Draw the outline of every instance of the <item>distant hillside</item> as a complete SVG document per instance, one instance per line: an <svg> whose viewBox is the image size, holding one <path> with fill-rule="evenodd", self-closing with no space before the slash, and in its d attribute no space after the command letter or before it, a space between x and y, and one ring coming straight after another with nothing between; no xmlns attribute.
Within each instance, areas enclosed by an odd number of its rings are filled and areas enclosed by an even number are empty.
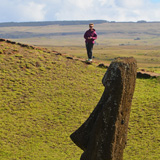
<svg viewBox="0 0 160 160"><path fill-rule="evenodd" d="M81 35L84 33L82 32L69 32L53 33L37 33L27 32L23 32L15 31L17 32L6 33L2 33L1 32L0 37L2 37L6 39L14 39L27 38L42 37L58 36L64 36L71 35L69 36L76 35Z"/></svg>
<svg viewBox="0 0 160 160"><path fill-rule="evenodd" d="M0 159L5 160L16 160L20 159L35 160L79 160L82 151L75 146L68 136L83 123L88 117L100 99L104 89L101 81L106 69L99 68L94 65L86 65L86 64L76 60L70 59L50 49L42 48L9 41L0 41L0 134ZM156 160L160 159L159 148L159 130L160 100L159 95L160 85L158 79L137 79L137 82L133 101L128 133L127 143L124 155L124 160Z"/></svg>
<svg viewBox="0 0 160 160"><path fill-rule="evenodd" d="M107 22L106 20L87 20L85 21L49 21L33 22L12 22L0 23L0 27L11 27L15 26L13 27L22 26L41 26L56 25L82 25L92 23L99 24Z"/></svg>
<svg viewBox="0 0 160 160"><path fill-rule="evenodd" d="M56 25L88 25L90 23L98 24L107 23L160 23L160 21L158 21L148 22L143 20L135 22L118 22L114 21L100 20L74 20L72 21L39 21L35 22L37 21L33 22L2 22L0 23L0 27L13 27L22 26L20 27L27 26L41 26Z"/></svg>
<svg viewBox="0 0 160 160"><path fill-rule="evenodd" d="M55 46L59 45L63 46L65 45L69 46L80 45L84 42L83 34L88 28L88 24L92 22L95 24L95 28L99 38L95 41L100 45L155 45L159 45L160 29L159 31L160 23L156 22L151 23L139 23L141 22L133 23L117 23L109 22L101 20L94 20L92 21L68 21L46 22L35 22L13 23L0 23L0 38L13 39L17 39L18 42L29 43L37 45L50 45Z"/></svg>

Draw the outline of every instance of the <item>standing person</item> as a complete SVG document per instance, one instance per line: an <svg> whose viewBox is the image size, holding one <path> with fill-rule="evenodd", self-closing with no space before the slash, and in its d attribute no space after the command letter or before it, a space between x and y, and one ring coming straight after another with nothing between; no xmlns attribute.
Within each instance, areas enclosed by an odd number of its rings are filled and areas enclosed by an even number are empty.
<svg viewBox="0 0 160 160"><path fill-rule="evenodd" d="M93 29L94 25L93 23L90 23L89 26L90 29L86 31L84 35L86 46L88 58L88 62L92 62L92 51L94 43L94 40L98 39L97 38L97 34L94 28Z"/></svg>

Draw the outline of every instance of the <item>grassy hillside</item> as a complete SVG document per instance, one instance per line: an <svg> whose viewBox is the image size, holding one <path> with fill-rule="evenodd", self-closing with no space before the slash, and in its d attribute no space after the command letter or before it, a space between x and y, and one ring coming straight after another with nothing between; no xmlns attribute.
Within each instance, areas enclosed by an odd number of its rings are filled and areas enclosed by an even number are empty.
<svg viewBox="0 0 160 160"><path fill-rule="evenodd" d="M54 52L40 49L33 49L11 44L4 42L0 42L0 146L0 159L3 160L60 160L78 160L82 151L71 142L69 135L84 122L98 102L104 89L102 85L101 80L106 70L98 68L93 65L85 65L84 63L66 58L58 55ZM159 134L160 126L159 122L160 108L160 84L158 79L137 79L136 90L134 96L130 121L129 127L128 140L124 155L124 160L156 160L160 158L159 146L160 138Z"/></svg>
<svg viewBox="0 0 160 160"><path fill-rule="evenodd" d="M115 58L121 56L128 57L132 56L136 58L138 65L138 69L144 69L148 71L153 71L159 73L160 73L160 47L158 46L103 46L95 45L93 51L93 55L95 60L101 62L108 63L108 64ZM52 47L53 49L58 51L62 53L66 53L72 55L74 55L78 57L83 58L85 57L87 60L87 55L85 47L86 46L80 47L81 46L77 47L72 46L68 47L65 46L61 47Z"/></svg>

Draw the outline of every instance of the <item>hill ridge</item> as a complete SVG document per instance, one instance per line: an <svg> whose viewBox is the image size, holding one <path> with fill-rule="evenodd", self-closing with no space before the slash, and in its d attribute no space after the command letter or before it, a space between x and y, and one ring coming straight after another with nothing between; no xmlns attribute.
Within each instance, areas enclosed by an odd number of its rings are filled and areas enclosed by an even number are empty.
<svg viewBox="0 0 160 160"><path fill-rule="evenodd" d="M63 54L58 52L54 50L50 50L47 48L38 47L33 45L25 44L18 42L17 42L7 39L0 38L0 42L4 41L5 42L12 44L16 44L22 47L23 47L39 50L39 49L43 51L43 52L50 53L56 53L54 54L59 55L67 58L68 59L77 60L82 62L86 64L86 60L82 58L78 58L75 56L64 53ZM160 74L158 73L156 73L144 70L144 69L139 70L141 71L137 71L137 77L140 78L156 78L160 76ZM108 68L109 66L109 64L101 63L96 61L96 60L92 61L94 62L94 65L95 63L97 67L104 68Z"/></svg>

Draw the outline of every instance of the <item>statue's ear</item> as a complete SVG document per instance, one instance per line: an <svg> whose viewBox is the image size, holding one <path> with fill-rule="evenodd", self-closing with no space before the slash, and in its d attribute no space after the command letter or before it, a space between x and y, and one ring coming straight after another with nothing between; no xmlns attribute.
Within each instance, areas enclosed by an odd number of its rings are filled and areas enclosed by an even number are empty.
<svg viewBox="0 0 160 160"><path fill-rule="evenodd" d="M102 80L102 84L106 87L106 84L108 86L112 83L117 80L118 75L120 74L119 65L120 64L116 64L118 63L114 60L110 65L105 74Z"/></svg>
<svg viewBox="0 0 160 160"><path fill-rule="evenodd" d="M107 81L107 77L108 73L107 70L102 80L102 85L103 83L104 87Z"/></svg>

